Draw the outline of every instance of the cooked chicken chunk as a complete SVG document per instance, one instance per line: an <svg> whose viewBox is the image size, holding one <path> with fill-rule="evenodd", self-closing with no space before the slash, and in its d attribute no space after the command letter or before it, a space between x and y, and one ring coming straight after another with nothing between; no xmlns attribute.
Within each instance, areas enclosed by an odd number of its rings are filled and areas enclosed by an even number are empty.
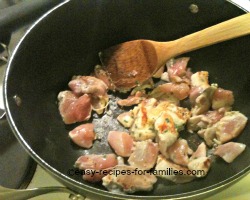
<svg viewBox="0 0 250 200"><path fill-rule="evenodd" d="M216 137L219 142L223 143L227 142L232 139L238 136L242 131L245 128L248 118L239 112L235 111L230 111L232 112L226 112L224 117L216 124Z"/></svg>
<svg viewBox="0 0 250 200"><path fill-rule="evenodd" d="M79 126L76 127L76 128L69 132L69 136L74 143L84 148L88 148L92 147L93 143L93 139L94 140L96 136L94 130L94 125L91 123L86 123L88 124L83 124Z"/></svg>
<svg viewBox="0 0 250 200"><path fill-rule="evenodd" d="M139 175L139 174L135 172L139 169L136 168L131 166L122 165L120 166L116 166L112 171L113 173L106 176L101 180L103 180L103 184L109 191L119 193L124 192L129 193L133 193L137 191L148 191L152 190L154 182L155 184L157 180L157 179L153 174L147 173L145 171L145 175L144 173ZM121 175L121 172L125 172L123 173Z"/></svg>
<svg viewBox="0 0 250 200"><path fill-rule="evenodd" d="M245 144L233 142L228 142L228 143L220 145L216 148L213 154L219 156L224 159L227 163L231 163L232 162L245 150L246 146Z"/></svg>
<svg viewBox="0 0 250 200"><path fill-rule="evenodd" d="M159 149L157 143L154 143L150 140L145 140L147 141L136 142L135 145L133 152L130 156L128 160L128 163L132 166L137 167L140 169L144 169L148 170L154 167L155 164L157 159Z"/></svg>
<svg viewBox="0 0 250 200"><path fill-rule="evenodd" d="M69 91L63 91L58 94L59 106L60 115L61 115L65 124L70 124L78 122L85 121L89 119L91 115L91 102L90 104L91 99L88 94L83 95L80 97L76 96L73 92Z"/></svg>
<svg viewBox="0 0 250 200"><path fill-rule="evenodd" d="M167 149L169 157L174 163L184 166L187 166L189 159L188 155L192 154L192 151L188 145L187 141L184 139L178 139L176 142Z"/></svg>
<svg viewBox="0 0 250 200"><path fill-rule="evenodd" d="M139 104L139 103L145 99L145 93L141 92L142 91L138 91L134 94L136 95L132 95L130 96L126 99L122 99L117 101L117 104L121 106L130 106Z"/></svg>
<svg viewBox="0 0 250 200"><path fill-rule="evenodd" d="M128 111L130 112L125 112L121 114L117 117L117 119L124 127L129 128L131 127L134 122L134 115L132 111Z"/></svg>
<svg viewBox="0 0 250 200"><path fill-rule="evenodd" d="M167 150L170 146L174 144L174 143L177 139L179 134L178 133L175 127L174 122L171 116L166 113L167 112L162 112L162 113L157 119L155 122L155 129L157 132L157 136L156 141L157 141L159 145L159 149L163 156L164 155L167 159L169 156Z"/></svg>
<svg viewBox="0 0 250 200"><path fill-rule="evenodd" d="M225 90L221 88L218 88L215 92L213 96L212 103L212 108L215 110L221 108L227 108L225 109L230 110L232 105L234 104L234 99L233 92L228 90Z"/></svg>
<svg viewBox="0 0 250 200"><path fill-rule="evenodd" d="M124 157L128 157L131 155L133 146L133 140L131 136L127 133L126 132L114 131L110 131L108 135L108 142L110 145L114 150L117 155Z"/></svg>
<svg viewBox="0 0 250 200"><path fill-rule="evenodd" d="M157 160L157 164L155 168L156 172L157 172L157 176L161 177L170 181L177 183L184 183L192 181L195 177L194 175L188 175L187 170L188 172L188 168L175 164L170 161L166 159L161 155L159 155ZM178 173L176 173L172 172L174 171Z"/></svg>

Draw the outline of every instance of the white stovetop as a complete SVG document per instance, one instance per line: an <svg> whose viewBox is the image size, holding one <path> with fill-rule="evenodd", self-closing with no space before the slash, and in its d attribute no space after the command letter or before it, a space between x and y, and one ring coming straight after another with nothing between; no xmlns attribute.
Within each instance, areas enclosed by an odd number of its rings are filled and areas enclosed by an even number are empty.
<svg viewBox="0 0 250 200"><path fill-rule="evenodd" d="M234 199L243 200L249 200L250 198L250 192L249 188L250 182L250 174L248 174L248 175L239 181L235 184L224 190L208 198L204 199L205 200L211 200L215 199L226 200L236 200ZM39 166L38 165L34 176L28 188L44 187L53 186L64 186L56 180ZM52 193L54 194L49 194L43 195L29 199L32 200L42 200L46 199L59 200L67 200L69 195L70 194L64 193ZM232 0L232 2L235 2L243 7L247 10L250 11L250 0ZM1 100L2 89L0 86L0 108L3 108L3 104ZM0 74L3 74L3 68L4 67L0 68ZM1 79L0 77L0 81L1 83Z"/></svg>

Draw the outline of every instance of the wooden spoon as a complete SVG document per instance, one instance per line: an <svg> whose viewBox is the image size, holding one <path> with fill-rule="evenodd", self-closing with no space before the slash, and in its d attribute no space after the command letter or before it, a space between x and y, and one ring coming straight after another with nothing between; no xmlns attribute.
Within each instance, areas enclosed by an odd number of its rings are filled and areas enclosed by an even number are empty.
<svg viewBox="0 0 250 200"><path fill-rule="evenodd" d="M117 90L121 91L130 89L146 81L162 66L170 59L181 54L224 41L249 34L250 32L250 13L248 13L221 23L173 41L163 42L158 42L150 40L136 40L123 43L109 48L99 53L100 59L114 84Z"/></svg>

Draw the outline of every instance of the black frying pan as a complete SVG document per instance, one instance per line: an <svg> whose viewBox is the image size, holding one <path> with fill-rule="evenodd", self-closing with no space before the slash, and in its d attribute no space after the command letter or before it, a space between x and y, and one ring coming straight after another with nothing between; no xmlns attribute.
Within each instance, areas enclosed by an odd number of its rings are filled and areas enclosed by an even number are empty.
<svg viewBox="0 0 250 200"><path fill-rule="evenodd" d="M172 40L242 14L245 12L224 0L185 0L177 1L173 0L143 1L123 0L116 1L106 0L74 1L65 2L45 15L28 31L15 50L9 62L4 85L5 105L9 122L18 140L36 161L65 185L73 190L91 197L105 199L115 198L122 199L150 199L185 198L207 193L236 181L248 172L250 168L250 125L246 127L242 135L234 141L245 143L247 147L243 154L236 161L229 165L220 159L216 159L207 177L185 184L175 184L161 179L151 192L139 192L132 195L121 195L109 193L101 184L85 183L80 176L68 176L67 171L73 168L74 161L87 151L74 146L68 137L68 131L73 129L77 125L66 126L59 115L57 101L57 94L67 88L67 84L73 75L87 75L91 73L95 64L99 62L97 53L101 50L113 45L129 40L142 38L163 41ZM250 115L250 36L246 36L209 47L187 54L191 59L189 66L195 71L207 69L210 73L210 81L218 83L222 87L234 91L235 99L234 109L243 112L249 119ZM102 141L96 141L90 153L97 153L112 152L106 143ZM195 14L188 9L191 4L198 4L199 12ZM107 134L109 127L104 125L103 131Z"/></svg>

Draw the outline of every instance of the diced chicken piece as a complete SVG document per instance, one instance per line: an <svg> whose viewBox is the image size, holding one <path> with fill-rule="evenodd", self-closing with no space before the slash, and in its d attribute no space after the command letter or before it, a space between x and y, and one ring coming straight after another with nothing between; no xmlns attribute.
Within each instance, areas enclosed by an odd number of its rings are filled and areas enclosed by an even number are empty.
<svg viewBox="0 0 250 200"><path fill-rule="evenodd" d="M157 159L159 149L157 143L154 143L150 140L145 140L147 141L136 142L135 145L133 152L130 156L128 160L128 163L131 165L140 169L143 169L148 170L154 167L155 164Z"/></svg>
<svg viewBox="0 0 250 200"><path fill-rule="evenodd" d="M112 168L108 168L108 169L101 170L89 169L85 169L82 177L83 179L83 180L94 183L102 181L102 179L106 174L107 176L108 172L112 170Z"/></svg>
<svg viewBox="0 0 250 200"><path fill-rule="evenodd" d="M139 91L137 91L135 95L131 96L130 96L126 99L122 99L117 101L117 104L121 106L130 106L139 104L139 103L145 99L145 94L143 92Z"/></svg>
<svg viewBox="0 0 250 200"><path fill-rule="evenodd" d="M60 115L61 115L65 124L70 124L78 122L85 121L89 119L91 115L91 108L90 97L86 94L80 97L78 97L70 91L63 91L58 94L59 106Z"/></svg>
<svg viewBox="0 0 250 200"><path fill-rule="evenodd" d="M170 181L177 183L184 183L192 181L195 177L194 175L188 175L187 170L188 172L188 168L175 164L172 162L166 159L161 155L159 155L157 161L157 163L155 169L157 173L157 176L161 177ZM172 172L174 171L178 172L176 173Z"/></svg>
<svg viewBox="0 0 250 200"><path fill-rule="evenodd" d="M150 94L151 99L152 98L161 99L163 95L164 96L169 95L171 96L172 95L177 98L177 99L182 100L189 96L190 89L188 85L189 84L183 83L167 83L160 85L155 88Z"/></svg>
<svg viewBox="0 0 250 200"><path fill-rule="evenodd" d="M211 159L208 157L199 157L199 158L191 160L188 164L188 169L193 170L197 171L196 172L195 176L199 178L199 177L203 177L206 176L211 166Z"/></svg>
<svg viewBox="0 0 250 200"><path fill-rule="evenodd" d="M221 108L227 108L225 109L230 110L232 105L234 104L234 99L233 92L228 90L225 90L221 88L218 88L215 92L213 96L212 103L212 108L215 110Z"/></svg>
<svg viewBox="0 0 250 200"><path fill-rule="evenodd" d="M191 161L198 158L202 157L206 157L206 149L207 151L206 145L203 141L197 148L195 152L194 152L190 158L190 162Z"/></svg>
<svg viewBox="0 0 250 200"><path fill-rule="evenodd" d="M219 156L224 159L227 163L229 163L233 162L236 157L237 157L245 150L246 146L245 144L233 142L228 142L228 143L221 145L218 146L215 150L213 154Z"/></svg>
<svg viewBox="0 0 250 200"><path fill-rule="evenodd" d="M154 121L155 121L154 117L152 117L153 114L152 113L157 103L156 99L150 98L152 99L149 99L145 100L138 105L138 107L134 108L136 115L133 116L135 116L135 120L133 124L130 129L131 136L132 136L135 141L140 141L149 139L153 140L155 138L156 134L154 128Z"/></svg>
<svg viewBox="0 0 250 200"><path fill-rule="evenodd" d="M192 154L192 151L188 145L187 141L184 139L178 139L175 143L168 148L168 154L170 159L175 163L183 166L187 166L189 159L188 155Z"/></svg>
<svg viewBox="0 0 250 200"><path fill-rule="evenodd" d="M170 65L170 67L167 63L168 67L168 72L169 78L171 82L183 82L184 78L186 78L187 72L187 67L188 61L191 59L188 57L180 57L182 58L174 59L173 61Z"/></svg>
<svg viewBox="0 0 250 200"><path fill-rule="evenodd" d="M79 94L80 95L85 94L89 94L100 97L106 96L107 90L108 88L106 84L101 80L92 76L74 76L68 85L75 94Z"/></svg>
<svg viewBox="0 0 250 200"><path fill-rule="evenodd" d="M217 88L217 86L215 85L211 85L206 89L196 98L194 107L192 108L191 112L193 116L196 115L198 115L206 113L209 109L211 107L212 99L214 93Z"/></svg>
<svg viewBox="0 0 250 200"><path fill-rule="evenodd" d="M226 112L224 117L216 124L216 137L219 142L223 143L227 142L232 139L236 137L242 132L246 125L248 118L239 112L235 111L230 111L232 112Z"/></svg>
<svg viewBox="0 0 250 200"><path fill-rule="evenodd" d="M92 147L93 143L93 139L94 140L96 136L94 130L94 125L92 123L88 123L76 127L76 128L69 132L69 136L73 142L81 147L85 148L89 148Z"/></svg>
<svg viewBox="0 0 250 200"><path fill-rule="evenodd" d="M178 133L175 127L174 122L171 116L166 113L167 112L162 112L162 114L156 119L155 124L155 130L157 131L157 135L156 140L157 141L159 145L159 149L162 155L164 155L167 159L169 156L167 150L170 146L174 144L174 143L177 139L179 134Z"/></svg>
<svg viewBox="0 0 250 200"><path fill-rule="evenodd" d="M75 167L76 167L80 169L93 169L97 170L106 169L116 166L118 163L117 158L115 154L105 154L101 155L92 154L88 155L84 155L79 157L75 163Z"/></svg>
<svg viewBox="0 0 250 200"><path fill-rule="evenodd" d="M107 73L103 68L102 66L98 65L96 65L95 68L95 77L101 80L107 85L108 89L113 90L115 90L115 86L112 82L112 81Z"/></svg>
<svg viewBox="0 0 250 200"><path fill-rule="evenodd" d="M173 104L169 104L167 108L165 110L166 113L171 116L174 122L175 128L179 131L183 130L186 123L190 117L191 115L190 111L187 108L179 107Z"/></svg>
<svg viewBox="0 0 250 200"><path fill-rule="evenodd" d="M117 119L124 127L129 128L131 127L134 122L134 116L132 111L128 111L130 112L125 112L121 114L117 117Z"/></svg>
<svg viewBox="0 0 250 200"><path fill-rule="evenodd" d="M216 138L216 126L212 126L206 129L203 129L199 131L198 130L198 135L199 135L204 138L205 141L208 146L211 147L213 145Z"/></svg>
<svg viewBox="0 0 250 200"><path fill-rule="evenodd" d="M197 131L201 129L206 129L206 128L211 126L219 121L225 114L225 109L221 109L213 111L208 111L207 113L200 115L193 116L188 120L187 127L188 131L192 133L193 131Z"/></svg>
<svg viewBox="0 0 250 200"><path fill-rule="evenodd" d="M110 145L114 150L117 155L124 157L128 157L131 155L133 146L133 140L131 136L128 133L124 132L114 131L110 131L108 135L108 142Z"/></svg>
<svg viewBox="0 0 250 200"><path fill-rule="evenodd" d="M192 73L191 80L191 88L189 96L190 101L192 105L194 105L197 97L201 95L203 91L209 87L210 86L208 80L208 72L206 71L199 71L201 72L197 72L193 74Z"/></svg>
<svg viewBox="0 0 250 200"><path fill-rule="evenodd" d="M119 193L123 192L128 193L133 193L137 191L149 191L153 189L154 182L155 184L157 180L157 179L154 175L147 172L144 173L139 175L140 174L136 173L138 169L134 167L130 166L122 165L121 166L117 166L113 169L113 173L106 176L101 180L103 180L103 184L109 191ZM121 172L125 172L126 173L121 173Z"/></svg>

